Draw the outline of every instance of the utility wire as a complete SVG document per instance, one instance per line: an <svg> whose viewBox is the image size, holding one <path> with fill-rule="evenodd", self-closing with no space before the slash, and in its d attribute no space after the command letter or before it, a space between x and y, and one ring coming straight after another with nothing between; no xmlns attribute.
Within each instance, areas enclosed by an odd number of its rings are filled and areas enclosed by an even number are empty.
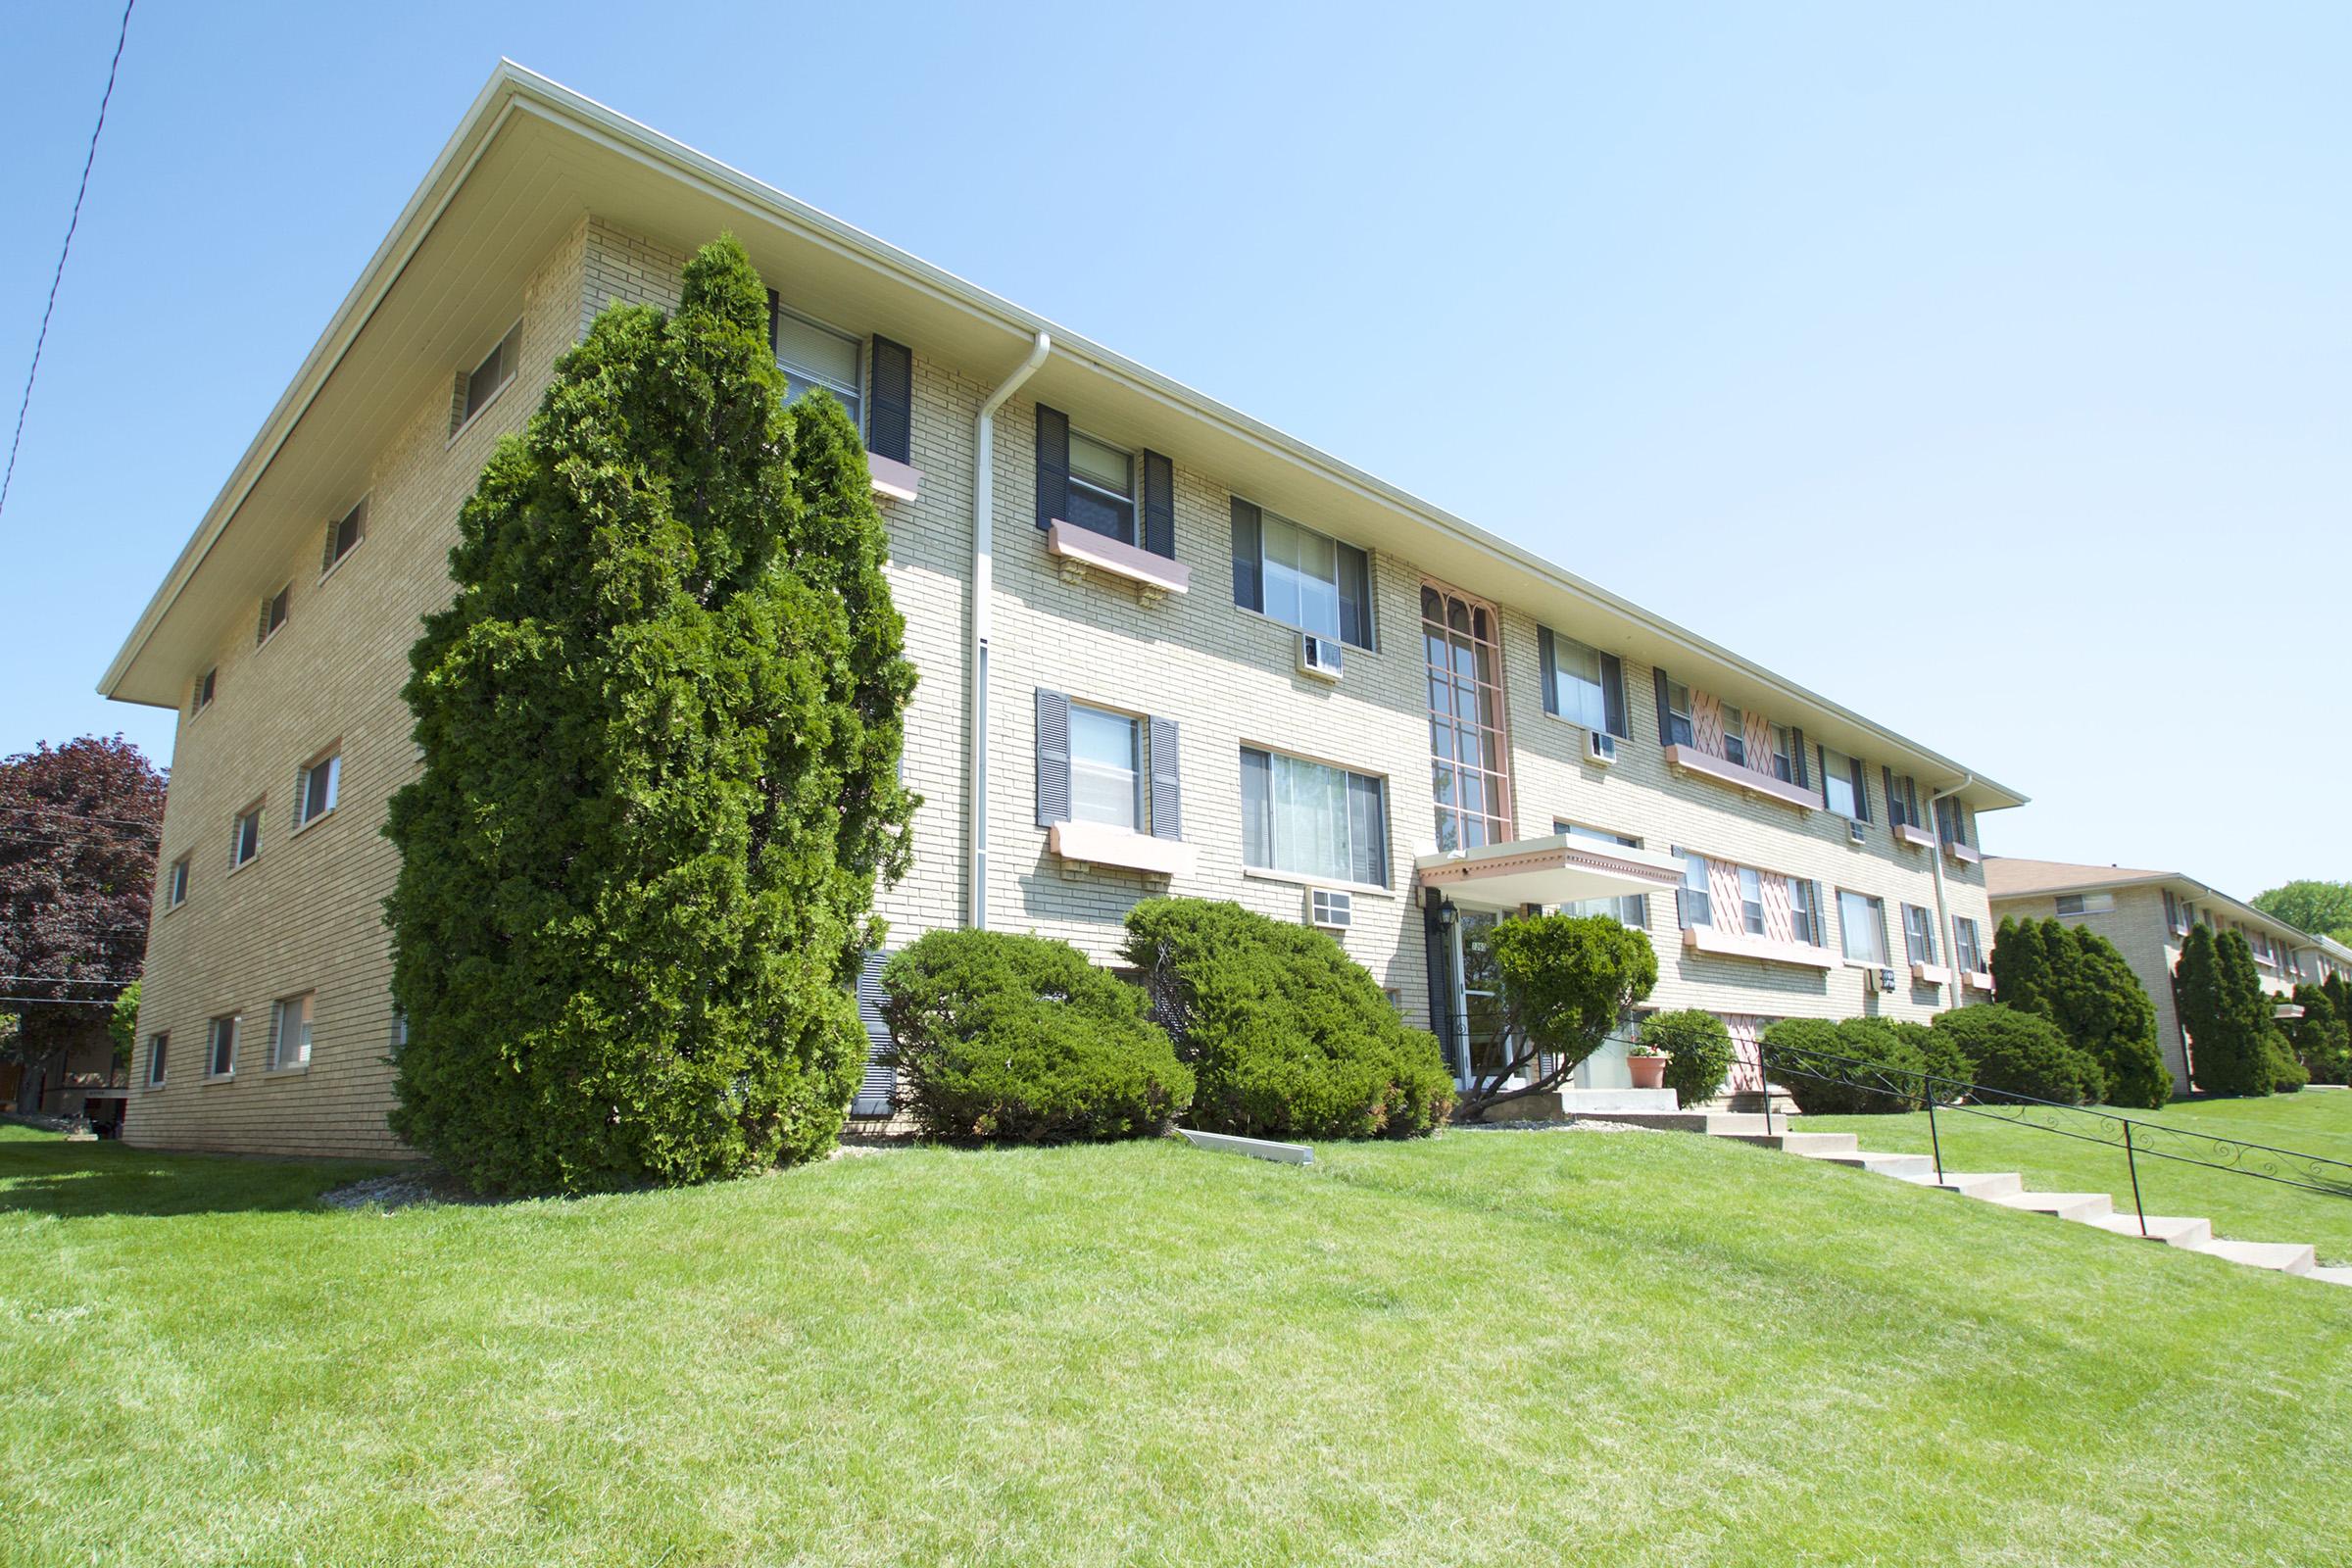
<svg viewBox="0 0 2352 1568"><path fill-rule="evenodd" d="M80 820L135 827L151 831L160 831L160 825L151 820L123 818L79 811L67 807L42 804L17 804L0 802L0 811L24 812L45 812Z"/></svg>
<svg viewBox="0 0 2352 1568"><path fill-rule="evenodd" d="M66 262L77 224L106 113L116 81L134 0L126 0L105 89L87 152L79 185L43 314L4 476L0 476L0 512L4 512L35 378Z"/></svg>

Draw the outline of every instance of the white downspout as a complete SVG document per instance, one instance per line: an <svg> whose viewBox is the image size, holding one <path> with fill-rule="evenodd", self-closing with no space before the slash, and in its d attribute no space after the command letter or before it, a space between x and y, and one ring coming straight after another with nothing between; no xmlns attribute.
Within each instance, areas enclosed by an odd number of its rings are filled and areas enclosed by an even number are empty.
<svg viewBox="0 0 2352 1568"><path fill-rule="evenodd" d="M994 416L1044 363L1053 348L1049 334L1040 330L1025 361L986 399L977 414L973 493L973 559L968 732L970 747L967 773L968 873L967 925L974 929L987 929L987 850L989 831L988 760L990 740L989 661L993 596L993 551Z"/></svg>
<svg viewBox="0 0 2352 1568"><path fill-rule="evenodd" d="M1924 824L1936 840L1931 851L1939 927L1945 939L1944 955L1950 975L1951 1004L1955 1006L1966 1004L1966 980L1957 963L1956 930L1949 912L1943 864L1944 855L1940 826L1934 810L1935 804L1958 794L1973 784L1972 773L1964 775L1960 782L1931 793L1926 808L1929 822Z"/></svg>

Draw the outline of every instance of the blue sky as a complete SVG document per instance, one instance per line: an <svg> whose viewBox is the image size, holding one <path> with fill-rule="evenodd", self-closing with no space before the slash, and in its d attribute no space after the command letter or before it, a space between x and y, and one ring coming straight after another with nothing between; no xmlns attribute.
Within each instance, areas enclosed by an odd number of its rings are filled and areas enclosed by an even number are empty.
<svg viewBox="0 0 2352 1568"><path fill-rule="evenodd" d="M0 532L0 753L116 728L168 758L174 715L101 701L93 683L266 413L502 53L1451 509L2035 797L1984 824L1992 852L2181 869L2244 896L2293 876L2351 878L2347 495L2352 493L2351 9L2333 6L1293 8L457 5L252 6L147 0L138 10ZM112 6L18 3L0 66L0 379L13 412L115 32Z"/></svg>

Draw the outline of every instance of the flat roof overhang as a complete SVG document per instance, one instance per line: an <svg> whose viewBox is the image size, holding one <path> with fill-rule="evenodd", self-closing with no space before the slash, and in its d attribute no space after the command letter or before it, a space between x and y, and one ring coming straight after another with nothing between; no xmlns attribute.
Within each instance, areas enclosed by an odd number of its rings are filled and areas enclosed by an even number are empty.
<svg viewBox="0 0 2352 1568"><path fill-rule="evenodd" d="M1558 906L1592 899L1674 890L1683 885L1685 868L1682 860L1660 852L1602 844L1593 840L1563 834L1500 843L1451 855L1422 856L1415 862L1420 884L1438 890L1458 906L1487 909L1515 909L1528 906Z"/></svg>
<svg viewBox="0 0 2352 1568"><path fill-rule="evenodd" d="M1740 704L1802 725L1809 738L1917 775L1936 789L1969 779L1958 798L1980 810L2022 805L2025 797L1358 468L974 285L536 74L502 61L270 414L98 685L112 699L174 708L212 647L282 579L282 562L361 494L385 442L512 323L523 282L572 227L589 215L684 252L731 230L795 309L852 331L884 333L989 386L1020 363L1040 330L1054 347L1022 395L1082 413L1087 430L1110 441L1154 448L1271 509L1404 560L1468 590Z"/></svg>

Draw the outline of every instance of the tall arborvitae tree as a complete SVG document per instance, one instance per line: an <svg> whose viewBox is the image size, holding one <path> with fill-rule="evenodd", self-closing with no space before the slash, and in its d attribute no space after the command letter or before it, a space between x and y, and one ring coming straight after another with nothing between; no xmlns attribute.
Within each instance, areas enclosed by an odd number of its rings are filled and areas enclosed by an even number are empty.
<svg viewBox="0 0 2352 1568"><path fill-rule="evenodd" d="M2179 1011L2189 1041L2195 1088L2207 1094L2259 1096L2272 1093L2275 1083L2269 1053L2272 1024L2249 948L2242 937L2231 931L2218 938L2201 923L2188 932L2176 971Z"/></svg>
<svg viewBox="0 0 2352 1568"><path fill-rule="evenodd" d="M397 1059L395 1130L478 1189L546 1192L700 1180L819 1154L837 1139L866 1048L848 982L878 932L870 913L875 881L904 871L912 800L897 781L902 710L914 679L881 569L887 546L854 426L822 392L786 409L760 278L730 236L692 259L674 317L642 307L609 308L565 356L527 429L502 442L462 513L454 605L427 618L407 690L426 766L393 801L387 833L403 856L388 912L407 1041Z"/></svg>
<svg viewBox="0 0 2352 1568"><path fill-rule="evenodd" d="M2069 928L2053 918L2045 924L2044 943L2053 953L2064 950L2066 961L2056 966L2056 983L2052 990L2053 1018L2072 1043L2098 1062L2105 1076L2107 1103L2143 1108L2159 1108L2171 1101L2175 1084L2158 1043L2156 1009L2129 963L2111 941L2085 927Z"/></svg>
<svg viewBox="0 0 2352 1568"><path fill-rule="evenodd" d="M2006 916L1998 927L1988 966L1994 978L1995 998L1999 1003L2028 1011L2040 1010L2046 1000L2051 969L2040 924L2032 920Z"/></svg>

